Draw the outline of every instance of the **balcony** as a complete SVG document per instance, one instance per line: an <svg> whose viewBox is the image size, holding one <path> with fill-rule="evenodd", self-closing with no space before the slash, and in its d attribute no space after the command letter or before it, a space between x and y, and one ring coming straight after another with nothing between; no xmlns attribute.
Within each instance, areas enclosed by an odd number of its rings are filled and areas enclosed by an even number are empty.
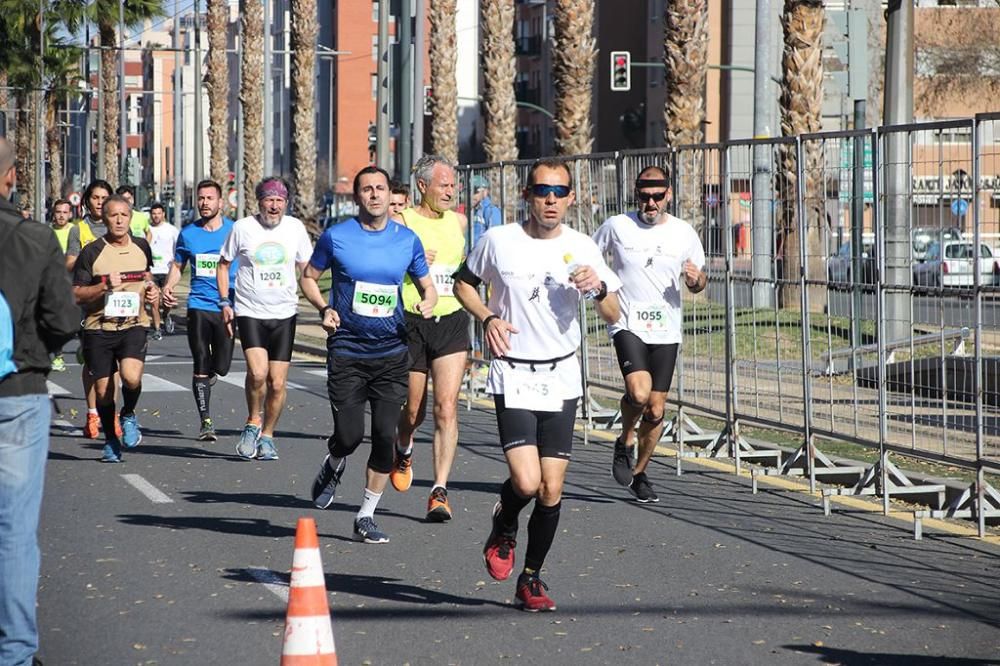
<svg viewBox="0 0 1000 666"><path fill-rule="evenodd" d="M533 36L515 38L515 54L521 56L539 56L541 53L541 37L537 35Z"/></svg>

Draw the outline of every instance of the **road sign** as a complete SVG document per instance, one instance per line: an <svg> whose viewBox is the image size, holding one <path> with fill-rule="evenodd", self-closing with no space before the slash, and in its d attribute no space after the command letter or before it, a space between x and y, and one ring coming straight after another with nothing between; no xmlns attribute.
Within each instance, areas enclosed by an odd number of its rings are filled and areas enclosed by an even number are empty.
<svg viewBox="0 0 1000 666"><path fill-rule="evenodd" d="M957 217L963 217L967 212L970 204L964 199L959 198L952 201L951 206L951 213Z"/></svg>
<svg viewBox="0 0 1000 666"><path fill-rule="evenodd" d="M69 194L68 199L71 205L75 207L80 205L82 198L79 192L73 192Z"/></svg>
<svg viewBox="0 0 1000 666"><path fill-rule="evenodd" d="M238 207L238 190L234 188L229 190L228 197L228 201L231 207L235 208Z"/></svg>

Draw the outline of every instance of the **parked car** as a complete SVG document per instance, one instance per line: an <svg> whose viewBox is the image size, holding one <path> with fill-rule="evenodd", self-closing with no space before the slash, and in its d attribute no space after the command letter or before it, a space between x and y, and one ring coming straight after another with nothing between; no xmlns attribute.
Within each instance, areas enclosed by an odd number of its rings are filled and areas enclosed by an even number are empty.
<svg viewBox="0 0 1000 666"><path fill-rule="evenodd" d="M913 285L956 287L965 287L972 286L974 282L974 245L972 241L953 240L943 242L933 241L928 245L924 261L913 265ZM995 285L995 250L981 242L979 255L980 285Z"/></svg>
<svg viewBox="0 0 1000 666"><path fill-rule="evenodd" d="M832 289L845 288L853 284L853 266L854 260L851 243L847 241L841 246L836 254L828 258L827 263L828 280ZM874 242L866 239L862 244L861 265L861 284L875 284L878 279L877 257Z"/></svg>
<svg viewBox="0 0 1000 666"><path fill-rule="evenodd" d="M940 242L957 240L961 240L961 233L959 229L954 227L944 228L919 227L912 230L912 250L913 260L917 262L925 261L927 250L931 242L935 241Z"/></svg>

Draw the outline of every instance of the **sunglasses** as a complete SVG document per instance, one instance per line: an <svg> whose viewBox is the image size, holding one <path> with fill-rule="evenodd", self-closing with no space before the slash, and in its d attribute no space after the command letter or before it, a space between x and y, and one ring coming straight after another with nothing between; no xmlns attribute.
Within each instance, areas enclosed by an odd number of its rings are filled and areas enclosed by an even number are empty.
<svg viewBox="0 0 1000 666"><path fill-rule="evenodd" d="M663 192L655 193L639 192L635 193L638 200L645 203L651 200L657 202L663 201L667 194L667 192Z"/></svg>
<svg viewBox="0 0 1000 666"><path fill-rule="evenodd" d="M533 196L541 198L545 198L550 194L554 194L556 198L562 199L568 197L572 189L567 185L533 184L530 189Z"/></svg>

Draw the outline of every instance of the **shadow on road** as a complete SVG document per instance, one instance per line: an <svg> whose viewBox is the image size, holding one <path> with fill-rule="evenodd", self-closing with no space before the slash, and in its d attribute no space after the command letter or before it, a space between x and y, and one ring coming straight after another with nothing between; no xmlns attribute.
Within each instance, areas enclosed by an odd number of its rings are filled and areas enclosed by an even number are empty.
<svg viewBox="0 0 1000 666"><path fill-rule="evenodd" d="M939 656L904 654L876 653L862 653L851 650L838 649L826 646L802 645L783 645L784 649L800 653L815 654L819 656L820 663L833 664L844 666L927 666L945 664L952 666L987 666L1000 664L1000 660L985 660L973 658L963 658Z"/></svg>
<svg viewBox="0 0 1000 666"><path fill-rule="evenodd" d="M295 526L275 525L265 519L243 518L210 517L159 516L147 514L121 514L116 517L124 524L138 526L179 530L203 530L209 532L272 538L295 538ZM354 542L350 538L335 534L319 534L320 537L327 539Z"/></svg>

